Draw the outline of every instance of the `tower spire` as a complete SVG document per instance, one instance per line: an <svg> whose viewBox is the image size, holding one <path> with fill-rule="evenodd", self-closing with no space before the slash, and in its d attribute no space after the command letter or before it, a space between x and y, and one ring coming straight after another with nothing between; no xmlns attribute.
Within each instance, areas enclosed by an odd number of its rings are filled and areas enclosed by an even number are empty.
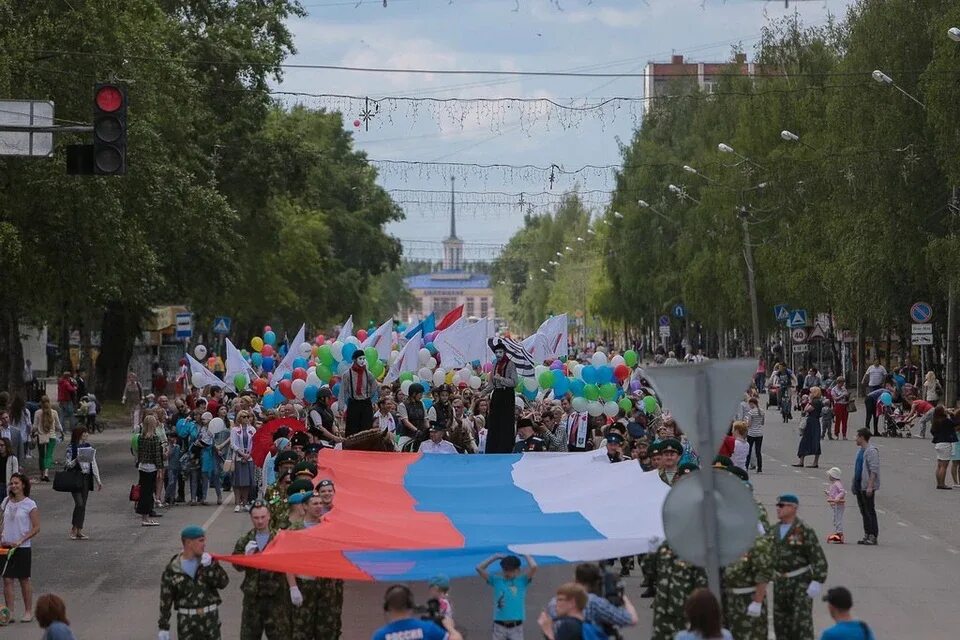
<svg viewBox="0 0 960 640"><path fill-rule="evenodd" d="M450 221L450 238L453 239L457 238L456 231L455 204L455 192L454 188L455 176L450 176L451 186L451 198Z"/></svg>

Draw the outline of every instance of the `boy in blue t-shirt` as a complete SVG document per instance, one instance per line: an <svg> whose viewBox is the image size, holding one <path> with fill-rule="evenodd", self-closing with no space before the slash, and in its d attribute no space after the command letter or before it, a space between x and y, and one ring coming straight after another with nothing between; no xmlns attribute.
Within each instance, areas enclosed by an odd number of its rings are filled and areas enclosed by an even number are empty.
<svg viewBox="0 0 960 640"><path fill-rule="evenodd" d="M521 572L521 559L514 555L495 554L476 566L477 573L494 589L494 603L493 640L524 640L523 625L525 617L525 602L526 590L536 572L537 566L531 555L523 555L528 567L525 572ZM491 576L487 571L487 566L499 559L502 572Z"/></svg>
<svg viewBox="0 0 960 640"><path fill-rule="evenodd" d="M823 597L823 601L827 602L830 615L836 624L823 632L819 640L875 640L875 636L866 623L855 619L850 614L853 605L851 592L844 587L835 587L828 590Z"/></svg>

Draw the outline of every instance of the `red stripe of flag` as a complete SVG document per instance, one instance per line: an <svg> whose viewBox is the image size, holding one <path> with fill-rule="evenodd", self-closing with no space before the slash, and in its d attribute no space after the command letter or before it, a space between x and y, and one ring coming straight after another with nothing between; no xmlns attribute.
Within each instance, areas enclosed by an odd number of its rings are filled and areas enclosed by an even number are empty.
<svg viewBox="0 0 960 640"><path fill-rule="evenodd" d="M464 305L460 305L446 314L436 326L436 330L439 331L443 330L447 328L459 319L460 319L463 314L464 309Z"/></svg>

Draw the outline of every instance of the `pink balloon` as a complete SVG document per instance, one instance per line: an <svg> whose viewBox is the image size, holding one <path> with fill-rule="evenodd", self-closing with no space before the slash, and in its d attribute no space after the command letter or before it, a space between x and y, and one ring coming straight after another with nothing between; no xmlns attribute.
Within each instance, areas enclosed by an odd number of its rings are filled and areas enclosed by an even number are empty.
<svg viewBox="0 0 960 640"><path fill-rule="evenodd" d="M354 120L353 124L355 128L359 128L361 126L361 122L359 119L355 119L357 120Z"/></svg>
<svg viewBox="0 0 960 640"><path fill-rule="evenodd" d="M492 372L493 368L493 367L492 363L488 362L484 363L482 368L483 372L488 373Z"/></svg>
<svg viewBox="0 0 960 640"><path fill-rule="evenodd" d="M269 325L265 325L263 331L265 333L272 330L272 327Z"/></svg>

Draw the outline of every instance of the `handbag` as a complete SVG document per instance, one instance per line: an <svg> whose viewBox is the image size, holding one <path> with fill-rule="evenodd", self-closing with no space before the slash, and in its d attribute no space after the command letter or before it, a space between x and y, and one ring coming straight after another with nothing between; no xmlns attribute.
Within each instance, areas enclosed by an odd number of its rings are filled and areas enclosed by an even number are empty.
<svg viewBox="0 0 960 640"><path fill-rule="evenodd" d="M847 408L848 409L848 413L854 413L857 411L857 407L855 401L855 399L851 398L848 403Z"/></svg>
<svg viewBox="0 0 960 640"><path fill-rule="evenodd" d="M82 471L78 466L76 467L55 471L52 485L54 491L70 493L77 492L82 492L85 482Z"/></svg>
<svg viewBox="0 0 960 640"><path fill-rule="evenodd" d="M129 500L133 502L137 502L140 500L141 492L141 488L139 484L132 484L129 494Z"/></svg>
<svg viewBox="0 0 960 640"><path fill-rule="evenodd" d="M231 458L224 461L223 466L223 472L229 474L233 473L234 469L234 460Z"/></svg>

